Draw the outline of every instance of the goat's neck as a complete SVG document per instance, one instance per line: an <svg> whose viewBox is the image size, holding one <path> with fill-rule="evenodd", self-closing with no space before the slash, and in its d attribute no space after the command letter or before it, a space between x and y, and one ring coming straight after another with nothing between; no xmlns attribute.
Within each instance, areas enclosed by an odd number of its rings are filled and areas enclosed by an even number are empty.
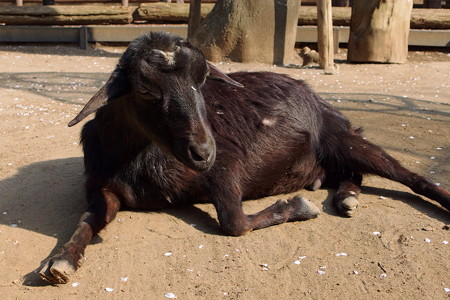
<svg viewBox="0 0 450 300"><path fill-rule="evenodd" d="M140 130L136 120L135 115L130 109L118 101L117 103L112 103L102 111L98 111L97 116L99 120L99 126L105 144L115 148L110 150L117 152L117 156L131 158L137 156L141 152L154 146L155 146L149 138Z"/></svg>

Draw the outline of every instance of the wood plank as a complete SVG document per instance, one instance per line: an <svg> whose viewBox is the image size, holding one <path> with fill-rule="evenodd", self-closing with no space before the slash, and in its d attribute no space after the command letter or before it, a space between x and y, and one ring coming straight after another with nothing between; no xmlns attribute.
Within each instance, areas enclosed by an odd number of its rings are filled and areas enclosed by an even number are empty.
<svg viewBox="0 0 450 300"><path fill-rule="evenodd" d="M150 23L155 22L159 23L164 22L180 22L187 23L189 15L189 4L171 3L165 3L161 2L159 3L150 3L142 4L136 11L134 15L134 21L144 21ZM206 16L213 9L214 4L210 3L202 3L201 7L200 16L203 20Z"/></svg>
<svg viewBox="0 0 450 300"><path fill-rule="evenodd" d="M132 14L134 10L132 7L112 6L89 6L26 6L20 7L12 6L0 7L0 22L9 25L73 25L96 24L128 24L132 22Z"/></svg>
<svg viewBox="0 0 450 300"><path fill-rule="evenodd" d="M79 30L82 28L75 26L66 27L60 26L0 26L0 41L8 43L41 42L51 42L58 43L69 42L71 43L79 41L80 37ZM88 33L88 42L129 42L141 34L150 31L166 31L183 37L187 37L187 25L92 25L86 26ZM411 29L409 36L409 45L413 46L450 47L450 30L425 30ZM317 26L297 26L296 42L301 43L317 43ZM338 43L347 43L349 36L349 27L333 27L334 33L338 32Z"/></svg>

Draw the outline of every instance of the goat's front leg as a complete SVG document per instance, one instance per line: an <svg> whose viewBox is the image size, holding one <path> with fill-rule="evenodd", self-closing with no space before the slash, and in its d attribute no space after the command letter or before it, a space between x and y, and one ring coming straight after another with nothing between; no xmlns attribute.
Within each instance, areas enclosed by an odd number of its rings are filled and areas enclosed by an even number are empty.
<svg viewBox="0 0 450 300"><path fill-rule="evenodd" d="M244 235L252 230L259 229L291 221L297 221L311 219L316 217L321 213L315 204L304 198L296 197L286 200L280 200L263 210L255 214L247 215L243 211L241 202L242 196L238 189L232 187L223 190L221 194L216 197L214 202L217 212L220 225L225 234L236 236Z"/></svg>
<svg viewBox="0 0 450 300"><path fill-rule="evenodd" d="M67 283L69 279L81 265L85 249L87 245L97 233L113 220L120 207L120 203L116 194L105 188L97 192L91 193L87 196L90 200L88 209L81 217L76 230L69 241L61 248L60 252L46 261L44 265L39 271L39 276L44 280L52 284L56 284Z"/></svg>

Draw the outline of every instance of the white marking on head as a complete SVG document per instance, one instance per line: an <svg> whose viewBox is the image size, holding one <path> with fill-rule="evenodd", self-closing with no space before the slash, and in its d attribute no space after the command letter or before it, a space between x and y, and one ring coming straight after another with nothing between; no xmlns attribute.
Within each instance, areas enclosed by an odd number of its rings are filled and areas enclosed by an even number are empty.
<svg viewBox="0 0 450 300"><path fill-rule="evenodd" d="M168 66L173 66L175 63L175 51L170 52L166 52L158 49L154 49L152 50L162 55L167 63Z"/></svg>
<svg viewBox="0 0 450 300"><path fill-rule="evenodd" d="M276 124L277 120L275 119L268 119L264 118L262 121L262 124L268 126L272 126Z"/></svg>
<svg viewBox="0 0 450 300"><path fill-rule="evenodd" d="M168 65L171 66L175 64L175 52L165 52L166 55L165 56L166 60Z"/></svg>

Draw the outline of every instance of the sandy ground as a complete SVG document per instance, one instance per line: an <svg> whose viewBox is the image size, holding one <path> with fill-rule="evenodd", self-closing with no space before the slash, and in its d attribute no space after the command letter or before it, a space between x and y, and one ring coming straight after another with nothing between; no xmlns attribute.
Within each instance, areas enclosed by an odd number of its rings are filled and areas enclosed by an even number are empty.
<svg viewBox="0 0 450 300"><path fill-rule="evenodd" d="M39 45L13 46L1 45L0 53L0 299L165 299L173 294L178 299L442 299L450 297L450 248L449 213L429 200L415 195L402 185L377 177L366 177L361 198L362 207L356 217L348 219L337 216L329 201L333 191L300 192L319 206L323 212L319 218L310 221L289 223L253 232L243 237L228 237L220 234L213 205L197 205L190 208L172 209L159 212L123 212L87 247L85 263L68 284L56 287L43 284L34 272L43 261L69 238L86 206L84 197L82 155L78 140L80 125L70 128L66 125L109 76L124 48L104 47L82 51L75 46ZM409 63L402 65L365 64L345 64L345 52L337 56L339 71L336 75L323 75L321 70L285 68L256 64L219 64L221 70L271 70L307 80L313 88L347 115L355 125L363 125L368 138L384 148L409 168L450 189L450 57L448 53L434 52L410 52ZM274 198L245 202L245 212L252 213L273 204Z"/></svg>

